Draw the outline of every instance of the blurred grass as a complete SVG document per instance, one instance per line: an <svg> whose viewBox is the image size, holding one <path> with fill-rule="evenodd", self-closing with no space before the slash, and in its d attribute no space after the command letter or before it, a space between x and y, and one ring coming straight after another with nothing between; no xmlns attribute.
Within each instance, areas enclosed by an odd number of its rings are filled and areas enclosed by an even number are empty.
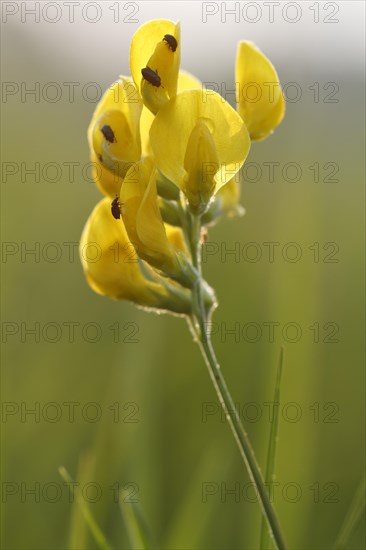
<svg viewBox="0 0 366 550"><path fill-rule="evenodd" d="M70 263L64 253L59 263L20 261L17 255L3 264L2 319L19 323L78 322L75 342L69 343L65 329L59 343L22 341L15 335L3 347L2 400L19 404L80 402L74 423L63 414L59 423L11 415L2 425L2 481L16 483L19 491L3 503L3 548L8 550L65 549L73 514L66 490L57 474L60 463L75 477L82 457L86 452L96 461L92 480L103 489L101 500L90 504L91 512L114 548L131 548L113 492L129 483L137 484L139 500L157 541L166 541L166 548L256 548L260 529L259 505L224 492L238 484L242 490L248 481L225 420L217 412L202 423L202 406L216 401L202 361L182 320L146 314L125 303L113 302L93 294L86 285L77 257ZM364 335L362 159L364 143L361 77L340 79L341 101L338 105L315 104L308 100L288 106L286 120L273 137L252 147L250 162L300 162L305 176L300 182L243 182L243 203L247 212L245 218L222 222L210 231L209 240L227 244L228 249L249 242L299 242L304 258L295 264L285 262L279 254L274 263L222 260L217 253L203 266L208 281L216 288L220 304L213 321L229 329L240 323L274 321L279 323L298 322L304 331L300 342L286 345L286 376L281 389L283 403L296 403L302 408L299 422L281 421L281 445L278 450L277 479L280 485L276 503L291 549L329 549L348 510L365 461L361 442L364 438L363 339ZM2 240L20 243L77 242L86 218L100 196L94 185L82 180L80 168L75 183L69 183L66 170L58 183L12 180L2 186ZM94 106L85 102L46 104L10 102L2 110L3 160L19 162L89 162L85 133ZM273 367L284 339L278 336L272 344L263 336L258 343L238 342L229 334L224 340L222 331L212 338L234 399L242 407L249 403L259 404L263 416L256 422L245 422L260 462L264 468L269 425L265 403L271 401L275 375ZM16 34L7 37L6 79L50 81L59 69L45 57L35 58L32 66L15 57L20 48ZM321 164L335 160L340 166L339 184L314 183L307 168L316 160ZM59 501L52 503L41 497L39 503L29 494L22 503L21 485L56 483L63 491ZM314 343L309 328L316 320L321 326L330 320L340 324L339 344ZM333 241L339 244L339 264L313 263L309 245ZM94 321L102 327L102 337L96 344L81 340L81 326ZM79 414L84 403L97 402L104 413L99 423L88 422ZM286 502L280 493L286 483L299 483L302 493L298 503ZM125 403L137 403L137 423L127 422ZM337 423L325 423L329 402L338 406ZM138 343L128 342L126 323L136 323ZM361 525L351 541L355 550L365 547ZM202 486L212 482L218 491L202 502ZM96 548L90 536L79 540L78 550ZM291 66L278 66L282 81L291 81ZM119 321L121 341L114 344L111 325ZM121 403L121 418L116 423L111 405ZM335 484L337 502L329 502L329 482ZM32 46L25 34L20 45L32 52ZM231 81L222 61L222 80ZM102 75L108 84L117 75ZM314 416L318 402L319 421Z"/></svg>
<svg viewBox="0 0 366 550"><path fill-rule="evenodd" d="M84 521L89 528L95 542L100 550L112 550L96 521L93 517L91 513L88 505L83 497L82 492L77 486L75 489L75 483L67 471L64 467L60 467L59 472L61 477L67 485L72 487L70 493L73 500L74 506L78 507L81 513L81 517L74 521L73 528L79 530L83 521ZM79 546L79 542L73 540L75 531L73 531L68 547L72 548L76 548Z"/></svg>
<svg viewBox="0 0 366 550"><path fill-rule="evenodd" d="M276 480L275 466L276 464L276 455L278 439L279 421L279 408L281 404L280 391L283 367L284 349L285 348L281 347L277 370L277 371L273 401L274 405L273 416L271 419L271 424L268 445L266 466L265 481L269 486L269 494L271 494L271 489L272 485ZM260 550L265 550L273 548L273 544L270 532L264 518L262 518L260 540Z"/></svg>
<svg viewBox="0 0 366 550"><path fill-rule="evenodd" d="M349 547L352 542L353 537L362 519L364 519L366 503L366 494L365 471L363 475L345 518L342 524L334 546L335 550L341 550Z"/></svg>

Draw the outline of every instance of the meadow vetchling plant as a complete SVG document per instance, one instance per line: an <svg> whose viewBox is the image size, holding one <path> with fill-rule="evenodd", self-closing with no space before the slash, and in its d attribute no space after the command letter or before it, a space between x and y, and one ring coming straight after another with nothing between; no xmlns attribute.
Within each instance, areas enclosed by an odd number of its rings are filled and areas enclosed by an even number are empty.
<svg viewBox="0 0 366 550"><path fill-rule="evenodd" d="M285 105L277 74L269 60L251 42L240 42L238 49L236 65L237 110L233 109L218 93L205 89L200 81L189 73L180 70L180 25L167 20L153 20L141 26L133 36L130 53L131 77L121 76L106 92L97 106L88 130L88 137L96 184L105 196L95 207L84 228L80 244L80 257L87 281L95 292L117 299L128 300L143 308L185 317L204 357L219 399L225 411L249 475L256 486L262 510L276 547L287 548L278 520L248 438L239 418L215 356L207 329L217 302L214 291L201 276L201 247L208 227L223 217L241 214L239 172L247 157L252 140L260 140L268 136L284 117ZM88 258L86 251L89 243L96 243L101 253L97 260ZM255 98L250 98L249 87L255 90Z"/></svg>

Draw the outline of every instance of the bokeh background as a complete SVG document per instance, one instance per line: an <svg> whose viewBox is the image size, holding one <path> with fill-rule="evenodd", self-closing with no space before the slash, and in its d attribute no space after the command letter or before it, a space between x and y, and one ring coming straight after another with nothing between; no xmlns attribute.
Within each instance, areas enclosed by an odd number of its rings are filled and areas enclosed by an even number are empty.
<svg viewBox="0 0 366 550"><path fill-rule="evenodd" d="M274 63L289 97L285 120L272 137L253 145L241 186L245 217L222 221L209 232L204 270L221 303L214 317L214 346L263 470L270 427L269 413L280 347L284 346L285 358L281 400L275 503L291 549L332 549L364 472L364 377L363 364L364 308L363 272L364 62L364 2L298 3L278 3L271 23L267 3L239 2L240 14L224 16L235 3L165 2L93 2L82 15L86 2L75 3L74 22L69 22L69 9L64 2L52 2L39 18L22 12L21 3L34 8L36 2L2 2L2 107L2 319L3 323L2 418L2 547L7 550L97 548L57 469L62 465L85 491L84 499L113 548L130 548L114 491L124 486L139 502L159 549L258 549L261 513L226 421L222 418L205 365L182 319L144 313L131 305L96 296L87 286L78 260L77 245L84 223L100 196L90 177L86 130L95 106L95 82L103 91L121 74L129 74L129 42L138 25L155 17L182 21L182 66L204 81L226 86L228 101L233 102L236 43L242 39L253 40ZM352 535L348 548L364 549L364 528L360 522ZM266 163L278 163L272 182ZM39 162L40 177L25 172ZM56 83L63 93L53 102L55 89L48 83ZM39 97L20 93L39 86ZM269 260L269 242L276 243L273 261ZM275 323L274 339L269 338L268 323ZM73 99L67 83L77 83ZM204 22L204 9L214 12ZM69 175L70 163L74 163L74 178Z"/></svg>

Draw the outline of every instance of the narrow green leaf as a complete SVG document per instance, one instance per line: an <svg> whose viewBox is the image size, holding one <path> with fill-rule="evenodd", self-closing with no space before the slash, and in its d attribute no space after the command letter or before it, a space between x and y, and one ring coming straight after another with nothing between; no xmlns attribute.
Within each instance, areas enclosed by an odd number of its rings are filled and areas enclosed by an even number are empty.
<svg viewBox="0 0 366 550"><path fill-rule="evenodd" d="M334 546L335 550L345 550L359 522L365 511L366 503L365 488L365 473L364 473L347 514L342 525Z"/></svg>
<svg viewBox="0 0 366 550"><path fill-rule="evenodd" d="M82 496L77 486L76 487L71 477L65 468L62 465L59 469L59 473L62 478L65 482L69 484L73 484L73 494L75 498L75 501L78 505L86 523L87 524L96 543L101 550L112 550L112 549L96 521L93 517L88 506Z"/></svg>
<svg viewBox="0 0 366 550"><path fill-rule="evenodd" d="M271 483L275 481L275 469L276 453L278 438L278 434L280 394L280 388L282 376L284 352L283 346L281 347L276 379L274 395L274 411L272 425L271 425L267 457L266 474L265 479L266 483ZM260 550L270 550L273 546L265 518L262 516L260 542Z"/></svg>
<svg viewBox="0 0 366 550"><path fill-rule="evenodd" d="M149 550L156 547L153 543L151 535L140 506L137 502L130 502L130 493L126 490L120 490L119 502L121 513L126 529L129 542L133 550Z"/></svg>

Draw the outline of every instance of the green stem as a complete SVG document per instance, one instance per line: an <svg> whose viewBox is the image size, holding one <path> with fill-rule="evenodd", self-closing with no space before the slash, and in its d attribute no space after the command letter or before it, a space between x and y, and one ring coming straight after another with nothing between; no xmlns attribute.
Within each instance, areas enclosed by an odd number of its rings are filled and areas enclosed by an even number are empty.
<svg viewBox="0 0 366 550"><path fill-rule="evenodd" d="M285 550L287 546L275 511L270 500L263 478L248 437L241 423L236 410L235 405L227 386L219 365L216 359L209 337L205 336L202 338L196 327L196 324L191 319L192 329L197 337L197 341L209 371L216 392L230 425L251 480L257 489L262 511L267 521L269 529L272 534L275 546L280 550Z"/></svg>
<svg viewBox="0 0 366 550"><path fill-rule="evenodd" d="M191 239L190 237L192 256L192 262L194 266L198 270L201 276L201 247L200 243L201 227L201 217L198 215L192 215L191 218Z"/></svg>
<svg viewBox="0 0 366 550"><path fill-rule="evenodd" d="M217 360L211 342L209 332L206 328L208 324L209 315L205 311L202 301L202 288L203 282L201 274L201 246L199 241L201 220L199 216L192 216L190 245L191 244L193 264L199 273L196 291L192 294L195 301L194 314L189 320L192 331L195 336L206 364L219 400L228 420L250 478L257 490L263 514L267 521L269 529L273 537L273 542L278 550L285 550L287 546L276 513L272 504L259 467L249 440L244 428L237 413L234 402L229 391Z"/></svg>

